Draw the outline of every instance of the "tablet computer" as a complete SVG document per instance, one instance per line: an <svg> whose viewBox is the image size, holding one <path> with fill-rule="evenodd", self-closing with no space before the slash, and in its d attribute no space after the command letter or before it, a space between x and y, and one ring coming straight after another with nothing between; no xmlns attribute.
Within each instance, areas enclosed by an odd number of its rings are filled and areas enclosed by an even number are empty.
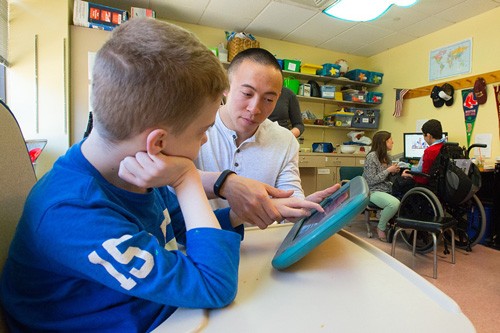
<svg viewBox="0 0 500 333"><path fill-rule="evenodd" d="M345 184L338 190L320 203L326 212L322 213L315 211L308 217L302 219L293 226L278 249L272 261L272 266L279 270L286 268L302 258L324 241L337 232L363 211L369 203L369 190L365 179L361 176L357 176Z"/></svg>

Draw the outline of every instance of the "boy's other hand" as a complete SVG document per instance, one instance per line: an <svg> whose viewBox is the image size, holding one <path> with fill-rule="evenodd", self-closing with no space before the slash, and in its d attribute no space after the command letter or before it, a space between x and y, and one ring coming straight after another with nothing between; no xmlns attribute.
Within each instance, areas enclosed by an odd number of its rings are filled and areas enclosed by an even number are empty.
<svg viewBox="0 0 500 333"><path fill-rule="evenodd" d="M174 156L169 156L162 154L151 155L145 152L139 152L134 156L128 156L121 161L118 174L120 178L134 185L144 188L149 188L167 186L176 187L191 170L197 172L193 162L189 158Z"/></svg>

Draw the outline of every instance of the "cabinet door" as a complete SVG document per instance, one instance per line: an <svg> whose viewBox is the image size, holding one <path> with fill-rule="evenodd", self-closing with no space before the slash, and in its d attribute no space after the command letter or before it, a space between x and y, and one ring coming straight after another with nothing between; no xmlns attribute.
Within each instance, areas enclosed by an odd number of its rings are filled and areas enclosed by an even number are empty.
<svg viewBox="0 0 500 333"><path fill-rule="evenodd" d="M317 175L316 191L322 190L327 188L337 183L338 181L337 182L338 167L323 167L321 168L317 168L316 177Z"/></svg>
<svg viewBox="0 0 500 333"><path fill-rule="evenodd" d="M302 188L306 196L315 192L316 190L316 168L312 167L307 167L303 168L299 168Z"/></svg>

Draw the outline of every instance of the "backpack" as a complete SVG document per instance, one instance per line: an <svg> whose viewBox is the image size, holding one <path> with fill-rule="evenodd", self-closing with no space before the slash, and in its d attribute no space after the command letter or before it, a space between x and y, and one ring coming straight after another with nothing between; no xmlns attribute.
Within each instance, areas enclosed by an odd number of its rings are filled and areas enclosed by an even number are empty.
<svg viewBox="0 0 500 333"><path fill-rule="evenodd" d="M457 205L462 203L470 198L476 192L473 192L473 185L471 179L458 167L451 161L445 171L444 178L444 182L442 191L445 201L451 204Z"/></svg>
<svg viewBox="0 0 500 333"><path fill-rule="evenodd" d="M460 147L456 146L444 145L440 153L441 162L440 162L442 174L440 176L439 188L438 190L445 202L454 205L459 205L471 199L471 197L481 188L481 176L478 167L468 159L464 159L464 155L459 152Z"/></svg>

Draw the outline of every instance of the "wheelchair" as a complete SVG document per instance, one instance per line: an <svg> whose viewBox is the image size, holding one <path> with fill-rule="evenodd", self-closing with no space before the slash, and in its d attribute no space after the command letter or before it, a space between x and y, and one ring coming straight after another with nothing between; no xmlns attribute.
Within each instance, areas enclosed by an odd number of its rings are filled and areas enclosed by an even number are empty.
<svg viewBox="0 0 500 333"><path fill-rule="evenodd" d="M481 187L481 176L479 171L469 158L470 149L477 147L486 148L485 144L473 144L469 148L459 147L458 143L445 143L431 169L430 174L411 172L411 174L428 177L430 182L425 186L419 185L408 190L402 198L397 216L427 221L437 217L451 217L458 222L454 230L455 246L468 251L483 238L486 227L486 218L484 208L478 197L474 194ZM445 199L444 186L448 180L445 174L449 162L460 165L474 185L474 189L467 194L464 200L459 203L453 203ZM433 242L432 235L427 232L417 232L417 242L415 251L424 254L433 251ZM410 231L406 230L401 232L403 240L409 247L413 247L413 234L415 230ZM445 243L445 253L447 253L447 242L451 242L450 235L443 235Z"/></svg>

